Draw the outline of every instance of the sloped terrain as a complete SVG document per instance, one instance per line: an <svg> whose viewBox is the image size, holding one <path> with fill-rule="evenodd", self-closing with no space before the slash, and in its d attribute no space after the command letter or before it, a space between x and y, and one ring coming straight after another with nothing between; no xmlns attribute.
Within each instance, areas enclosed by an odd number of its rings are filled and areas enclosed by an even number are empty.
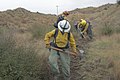
<svg viewBox="0 0 120 80"><path fill-rule="evenodd" d="M120 70L116 71L116 69L120 69L119 68L115 66L119 66L120 62L118 58L114 57L120 55L118 47L119 49L120 47L116 45L120 43L114 40L112 44L112 40L109 41L109 38L114 38L117 40L119 40L119 37L115 37L115 36L119 36L120 28L120 19L117 18L120 18L120 8L118 5L114 5L108 4L106 5L104 5L98 8L94 8L90 7L82 10L76 9L74 13L74 10L73 12L71 11L72 16L70 16L68 17L72 20L71 22L78 20L82 18L85 19L90 20L93 26L94 36L94 40L93 42L84 40L78 40L77 38L77 44L79 44L79 49L81 49L85 50L85 58L81 60L80 60L78 56L76 59L72 59L71 68L71 80L118 80L120 79L119 76ZM115 33L117 35L110 36L110 37L103 35L104 31L107 31L104 33L110 35ZM113 45L116 46L116 49L113 49L112 47ZM107 40L108 38L108 42ZM96 45L97 43L98 45ZM93 47L94 45L94 49ZM110 47L111 45L111 49ZM99 44L98 43L99 41ZM114 59L115 58L117 59Z"/></svg>
<svg viewBox="0 0 120 80"><path fill-rule="evenodd" d="M81 60L79 56L75 58L72 58L71 65L71 80L110 80L114 77L112 76L111 75L111 74L109 70L111 67L111 63L106 63L108 62L104 60L106 59L99 57L99 56L94 54L90 52L89 53L90 44L89 46L90 41L86 40L81 40L81 43L79 40L78 43L79 45L80 43L79 48L80 49L81 49L85 51L84 56Z"/></svg>
<svg viewBox="0 0 120 80"><path fill-rule="evenodd" d="M0 12L0 44L3 46L0 46L0 80L52 80L51 75L51 73L47 64L47 60L49 53L45 48L45 44L44 44L43 40L45 33L53 29L53 24L56 20L57 16L50 14L44 14L37 12L31 12L25 9L21 8L18 8L14 10L9 10L2 12ZM72 11L70 11L70 15L68 16L68 20L69 20L72 26L72 31L75 37L76 41L76 43L79 45L78 49L83 49L85 52L84 57L81 61L78 56L77 58L70 57L72 58L71 65L71 80L119 80L120 68L117 66L120 66L120 57L117 55L120 55L119 50L120 38L118 37L120 33L120 6L116 4L108 4L98 7L90 7L82 9L78 8ZM93 27L94 36L93 41L83 40L80 39L73 26L74 22L81 19L82 18L90 21Z"/></svg>
<svg viewBox="0 0 120 80"><path fill-rule="evenodd" d="M26 31L33 29L38 29L38 28L40 29L41 27L45 27L45 28L49 26L51 26L49 27L53 26L54 21L56 20L56 16L49 14L43 14L38 12L34 13L36 12L31 12L25 9L21 8L16 8L18 9L3 11L5 12L0 12L0 27L6 27L12 29L12 28L14 29L18 29L23 32Z"/></svg>

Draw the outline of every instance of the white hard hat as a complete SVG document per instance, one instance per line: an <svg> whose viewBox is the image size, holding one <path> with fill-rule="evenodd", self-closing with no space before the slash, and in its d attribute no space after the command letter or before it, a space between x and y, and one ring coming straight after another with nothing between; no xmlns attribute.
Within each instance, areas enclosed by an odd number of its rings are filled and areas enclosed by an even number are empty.
<svg viewBox="0 0 120 80"><path fill-rule="evenodd" d="M59 22L58 25L58 29L63 32L69 32L71 28L70 24L67 20L63 20Z"/></svg>

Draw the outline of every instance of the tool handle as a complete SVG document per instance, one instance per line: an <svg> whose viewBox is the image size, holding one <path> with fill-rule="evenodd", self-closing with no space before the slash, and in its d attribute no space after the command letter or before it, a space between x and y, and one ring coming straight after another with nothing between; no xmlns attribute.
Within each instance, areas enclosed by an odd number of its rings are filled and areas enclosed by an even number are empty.
<svg viewBox="0 0 120 80"><path fill-rule="evenodd" d="M80 36L84 38L85 38L85 35L83 34L81 34L81 29L79 27L78 29L80 33Z"/></svg>
<svg viewBox="0 0 120 80"><path fill-rule="evenodd" d="M76 53L68 51L65 51L61 49L53 47L51 47L51 49L59 51L63 53L68 53L72 55L76 56Z"/></svg>

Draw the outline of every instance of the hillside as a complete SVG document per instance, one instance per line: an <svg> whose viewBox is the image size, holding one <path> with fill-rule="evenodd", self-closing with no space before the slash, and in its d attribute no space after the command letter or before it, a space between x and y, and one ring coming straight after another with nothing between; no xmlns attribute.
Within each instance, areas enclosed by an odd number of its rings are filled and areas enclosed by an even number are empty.
<svg viewBox="0 0 120 80"><path fill-rule="evenodd" d="M77 61L73 59L72 74L72 80L118 80L120 79L119 75L120 73L119 69L120 61L118 56L120 55L120 49L119 51L120 46L118 45L120 45L119 41L120 39L119 35L120 31L120 11L120 6L119 6L116 4L107 4L96 8L90 7L83 9L77 9L73 11L71 11L71 16L69 16L69 18L73 24L76 20L78 20L82 18L91 21L91 22L93 26L94 38L95 40L92 42L86 42L86 40L81 40L80 42L77 38L78 41L77 42L80 46L80 47L86 51L87 51L85 55L86 55L85 59L84 59L81 61L80 62L78 58ZM77 78L76 76L77 74ZM78 65L75 65L76 64Z"/></svg>
<svg viewBox="0 0 120 80"><path fill-rule="evenodd" d="M35 25L40 25L42 27L48 26L52 26L54 21L55 21L55 16L50 14L46 15L48 14L43 14L38 12L34 13L36 12L31 12L25 9L21 8L16 8L18 9L3 11L5 12L0 12L0 26L3 27L15 28L26 29L34 26Z"/></svg>
<svg viewBox="0 0 120 80"><path fill-rule="evenodd" d="M119 5L118 7L117 5L118 4L108 4L98 7L91 7L80 9L78 9L78 8L72 11L70 11L71 15L70 16L70 20L78 20L82 18L85 19L89 20L94 24L92 25L96 25L95 22L98 23L100 23L105 22L109 20L110 23L114 25L115 24L111 21L114 20L115 20L115 22L119 23L119 19L120 15L119 17L120 9ZM99 26L98 24L97 26ZM110 20L111 19L113 20Z"/></svg>
<svg viewBox="0 0 120 80"><path fill-rule="evenodd" d="M72 24L72 30L74 37L75 35L76 43L80 46L77 48L85 50L84 58L81 61L78 56L75 58L71 57L71 79L74 80L119 80L120 78L120 67L119 69L120 63L120 14L120 5L114 4L107 4L99 7L89 7L81 9L78 8L72 11L70 11L70 15L68 17L68 21L69 19L71 26ZM57 18L57 15L38 13L40 12L32 12L27 10L23 8L17 8L17 9L0 12L0 65L0 80L53 80L51 76L51 73L49 67L47 63L49 52L46 50L45 45L43 40L44 38L45 33L53 29L53 25ZM92 29L94 34L94 37L92 41L89 41L86 39L81 40L75 30L73 26L74 22L81 19L82 18L90 21L93 27Z"/></svg>
<svg viewBox="0 0 120 80"><path fill-rule="evenodd" d="M21 8L16 8L18 9L3 11L5 12L0 12L0 26L12 27L15 28L15 27L18 28L24 28L26 29L31 27L35 25L48 26L53 26L54 23L57 18L55 15L47 14L43 14L38 12L34 13L36 12L31 12L25 9ZM115 4L105 4L107 5L103 5L99 7L91 7L80 9L78 8L72 11L70 11L70 16L68 18L70 21L72 25L75 21L76 21L82 18L88 20L90 20L92 24L92 25L96 27L96 26L100 27L98 26L103 26L104 24L101 25L101 23L109 23L109 25L113 25L117 26L120 25L119 20L120 14L119 16L120 11L120 7ZM112 22L114 21L115 23Z"/></svg>

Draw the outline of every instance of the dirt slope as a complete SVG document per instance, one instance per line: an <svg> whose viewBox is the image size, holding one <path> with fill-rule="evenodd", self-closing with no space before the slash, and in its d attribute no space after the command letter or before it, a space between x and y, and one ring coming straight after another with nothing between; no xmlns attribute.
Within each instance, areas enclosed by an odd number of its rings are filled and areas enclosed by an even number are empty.
<svg viewBox="0 0 120 80"><path fill-rule="evenodd" d="M101 61L103 61L102 58L98 57L100 56L90 54L90 52L88 52L89 47L89 43L92 41L85 40L81 40L76 42L79 44L79 49L81 49L85 51L84 56L84 57L81 61L79 57L75 58L72 58L71 65L71 80L109 80L112 78L110 77L111 75L109 71L109 68L107 64L106 65Z"/></svg>
<svg viewBox="0 0 120 80"><path fill-rule="evenodd" d="M109 26L117 27L119 30L120 22L120 6L119 6L116 4L107 4L97 8L91 7L90 7L83 9L77 9L69 12L71 13L69 17L68 18L72 26L72 32L73 32L77 42L78 45L79 43L79 49L83 49L85 52L85 57L81 60L80 61L79 57L74 58L76 59L72 58L71 65L71 80L115 80L110 76L112 75L110 72L112 65L112 63L106 63L105 59L100 57L99 56L95 54L90 54L92 53L88 51L91 41L83 40L77 40L76 33L74 33L73 23L78 20L82 18L89 20L90 20L93 26L93 28L95 31L95 35L94 37L95 39L99 39L97 35L96 34L98 34L99 30L100 27L105 26L106 23ZM34 30L36 29L36 25L43 28L37 28L37 30L42 30L37 32L39 32L43 33L37 36L44 36L45 30L52 29L49 27L53 26L54 21L56 20L56 16L54 15L42 14L38 12L36 13L31 12L22 8L19 8L14 10L9 10L2 12L0 12L0 28L3 27L7 27L8 29L13 28L28 30L29 31L23 33L22 34L25 34L30 31L28 29L33 26L32 30ZM42 74L42 78L39 79L45 80L46 79L44 75L43 74L48 74L48 72L43 70L47 70L42 68L46 66L42 66L41 70L42 70L41 76ZM42 40L41 43L37 46L41 45L40 46L44 45ZM41 47L41 50L45 50L44 47ZM33 40L33 37L30 37L30 40ZM39 41L39 39L37 39L35 42ZM44 51L39 51L44 53L46 52ZM36 32L38 31L34 31L32 32ZM31 33L29 34L33 34L35 33ZM37 78L39 75L38 73ZM33 25L36 24L35 26ZM18 34L22 35L19 33ZM16 36L18 36L17 34ZM43 65L45 65L44 63ZM42 39L43 41L43 38Z"/></svg>
<svg viewBox="0 0 120 80"><path fill-rule="evenodd" d="M16 8L18 9L3 11L4 12L0 12L0 26L4 27L15 28L21 28L22 27L27 29L28 28L34 25L34 24L38 24L42 27L43 26L49 26L53 25L54 20L55 22L56 16L54 15L48 14L44 14L37 12L31 12L23 8Z"/></svg>

